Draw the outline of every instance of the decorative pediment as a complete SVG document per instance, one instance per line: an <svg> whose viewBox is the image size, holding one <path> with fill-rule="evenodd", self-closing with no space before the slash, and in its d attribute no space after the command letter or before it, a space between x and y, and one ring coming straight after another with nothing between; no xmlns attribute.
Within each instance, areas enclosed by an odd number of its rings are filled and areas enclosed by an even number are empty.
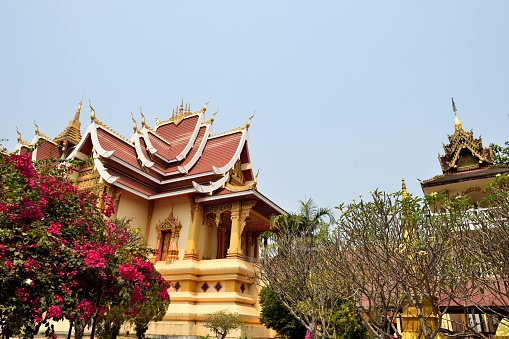
<svg viewBox="0 0 509 339"><path fill-rule="evenodd" d="M456 113L456 109L453 100L453 108L455 120L455 130L454 134L448 136L449 144L443 146L446 155L439 155L439 160L442 168L443 174L447 174L471 170L492 165L491 152L490 148L483 148L482 142L482 138L475 139L473 135L473 131L468 132L464 130L460 121Z"/></svg>
<svg viewBox="0 0 509 339"><path fill-rule="evenodd" d="M156 230L157 230L159 235L161 231L169 230L171 230L174 232L180 232L181 227L182 227L181 223L178 219L173 217L173 212L170 212L170 214L163 222L159 222L156 226Z"/></svg>
<svg viewBox="0 0 509 339"><path fill-rule="evenodd" d="M164 221L160 221L156 224L157 236L157 242L160 253L159 260L162 260L169 264L173 262L178 259L179 250L178 249L178 241L182 225L178 218L174 218L172 211L169 215Z"/></svg>

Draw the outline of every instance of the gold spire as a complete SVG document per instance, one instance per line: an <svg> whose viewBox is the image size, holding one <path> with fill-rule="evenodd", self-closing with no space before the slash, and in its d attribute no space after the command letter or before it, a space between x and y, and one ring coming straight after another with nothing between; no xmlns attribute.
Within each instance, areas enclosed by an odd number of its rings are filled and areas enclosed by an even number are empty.
<svg viewBox="0 0 509 339"><path fill-rule="evenodd" d="M402 178L402 199L405 199L409 197L409 195L407 191L407 189L404 178Z"/></svg>
<svg viewBox="0 0 509 339"><path fill-rule="evenodd" d="M462 129L462 125L458 117L456 112L457 112L456 106L453 98L451 98L452 102L452 108L454 113L455 121L455 128L456 130L460 130Z"/></svg>
<svg viewBox="0 0 509 339"><path fill-rule="evenodd" d="M39 128L37 124L35 118L34 121L35 131L36 135L39 135L40 133Z"/></svg>
<svg viewBox="0 0 509 339"><path fill-rule="evenodd" d="M76 146L82 138L80 128L81 128L80 117L81 110L82 106L82 100L80 100L76 111L73 119L69 121L67 127L55 138L55 142L64 141L70 142Z"/></svg>

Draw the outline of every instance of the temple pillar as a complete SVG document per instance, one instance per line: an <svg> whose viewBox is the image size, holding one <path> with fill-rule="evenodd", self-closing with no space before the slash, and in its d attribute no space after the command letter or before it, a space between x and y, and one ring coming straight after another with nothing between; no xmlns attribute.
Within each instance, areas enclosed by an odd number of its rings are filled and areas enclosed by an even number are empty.
<svg viewBox="0 0 509 339"><path fill-rule="evenodd" d="M202 260L206 260L211 259L211 252L210 247L211 249L212 235L212 230L217 226L216 221L216 219L209 215L206 219L206 234L205 238L204 245Z"/></svg>
<svg viewBox="0 0 509 339"><path fill-rule="evenodd" d="M242 250L242 233L246 224L246 220L252 207L253 207L256 202L250 201L248 202L236 202L232 203L231 214L231 228L230 243L227 255L227 258L242 259L243 255Z"/></svg>
<svg viewBox="0 0 509 339"><path fill-rule="evenodd" d="M199 260L198 244L199 246L199 234L202 218L203 206L193 203L191 205L191 224L189 230L187 245L185 250L184 259Z"/></svg>
<svg viewBox="0 0 509 339"><path fill-rule="evenodd" d="M241 205L240 201L232 203L231 216L231 227L230 242L227 254L227 258L235 258L242 259L242 253L240 248L241 246L241 230L240 232L241 226L240 215Z"/></svg>
<svg viewBox="0 0 509 339"><path fill-rule="evenodd" d="M149 203L147 218L146 226L144 235L146 240L148 241L150 233L150 229L152 217L153 215L154 206L154 202L152 199Z"/></svg>

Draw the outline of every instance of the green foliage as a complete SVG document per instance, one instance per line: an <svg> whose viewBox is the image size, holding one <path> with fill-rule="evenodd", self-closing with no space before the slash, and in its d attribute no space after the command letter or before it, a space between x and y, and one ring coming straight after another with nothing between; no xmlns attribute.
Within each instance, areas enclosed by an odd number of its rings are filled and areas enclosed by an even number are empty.
<svg viewBox="0 0 509 339"><path fill-rule="evenodd" d="M297 339L301 339L305 336L306 329L290 312L281 302L277 294L264 286L260 291L259 296L259 302L261 306L260 318L260 322L267 327L275 330L280 335L287 338Z"/></svg>
<svg viewBox="0 0 509 339"><path fill-rule="evenodd" d="M341 305L337 311L332 315L331 321L335 327L336 339L363 339L367 337L366 329L362 322L359 315L356 312L355 307L352 303L348 302Z"/></svg>
<svg viewBox="0 0 509 339"><path fill-rule="evenodd" d="M503 144L506 146L500 146L496 144L491 144L491 148L493 152L493 159L494 165L501 166L508 166L509 164L509 141L507 141Z"/></svg>
<svg viewBox="0 0 509 339"><path fill-rule="evenodd" d="M238 313L232 313L226 310L222 310L220 311L214 312L207 315L205 327L213 331L217 339L224 339L232 330L240 328L243 324L243 323Z"/></svg>

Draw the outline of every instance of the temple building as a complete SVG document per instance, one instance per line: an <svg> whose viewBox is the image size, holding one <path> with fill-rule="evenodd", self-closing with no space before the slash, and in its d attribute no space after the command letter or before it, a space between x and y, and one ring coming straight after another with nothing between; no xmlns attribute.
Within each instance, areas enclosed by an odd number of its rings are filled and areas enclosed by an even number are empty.
<svg viewBox="0 0 509 339"><path fill-rule="evenodd" d="M428 180L421 181L421 187L424 194L429 195L434 193L445 192L449 200L458 197L467 197L469 202L476 208L483 208L483 199L487 193L483 191L484 187L498 175L509 172L509 166L496 166L493 162L493 154L491 146L483 147L482 138L474 138L473 131L465 131L456 113L456 108L453 100L454 124L454 133L448 136L449 143L443 145L445 155L437 155L443 173ZM459 324L466 324L471 326L488 337L495 335L495 338L509 338L509 327L501 326L496 327L497 319L489 311L485 313L479 309L479 305L457 305L449 305L448 312L442 325L446 331L461 332L465 329ZM496 309L496 306L485 304L486 309Z"/></svg>
<svg viewBox="0 0 509 339"><path fill-rule="evenodd" d="M469 202L476 206L480 206L482 198L486 195L481 191L496 175L509 172L509 167L499 166L494 166L493 161L493 153L491 147L483 147L482 138L474 138L473 131L465 131L456 113L456 108L453 100L454 122L454 133L448 136L449 143L443 145L444 155L438 155L438 159L443 173L420 183L424 194L430 194L434 192L446 192L450 200L458 196L465 196L469 197Z"/></svg>
<svg viewBox="0 0 509 339"><path fill-rule="evenodd" d="M269 229L271 215L286 214L284 210L258 191L249 152L248 133L252 117L241 127L219 134L211 134L215 113L209 119L205 117L207 105L194 112L183 101L166 121L156 119L155 128L148 125L142 112L140 125L133 117L133 136L128 140L100 121L90 104L90 124L82 136L80 127L81 101L69 125L55 139L42 134L36 124L34 138L30 143L23 140L18 132L16 151L23 153L30 152L34 161L51 158L84 160L75 171L73 178L78 188L98 194L108 194L114 201L117 218L132 217L134 226L141 229L150 246L158 251L152 259L160 273L171 283L170 293L171 304L162 322L152 323L146 335L177 336L194 336L208 334L208 330L203 327L203 321L208 313L226 309L240 314L245 325L242 333L254 338L274 336L272 332L259 323L258 288L250 280L254 267L251 260L258 256L260 234Z"/></svg>

